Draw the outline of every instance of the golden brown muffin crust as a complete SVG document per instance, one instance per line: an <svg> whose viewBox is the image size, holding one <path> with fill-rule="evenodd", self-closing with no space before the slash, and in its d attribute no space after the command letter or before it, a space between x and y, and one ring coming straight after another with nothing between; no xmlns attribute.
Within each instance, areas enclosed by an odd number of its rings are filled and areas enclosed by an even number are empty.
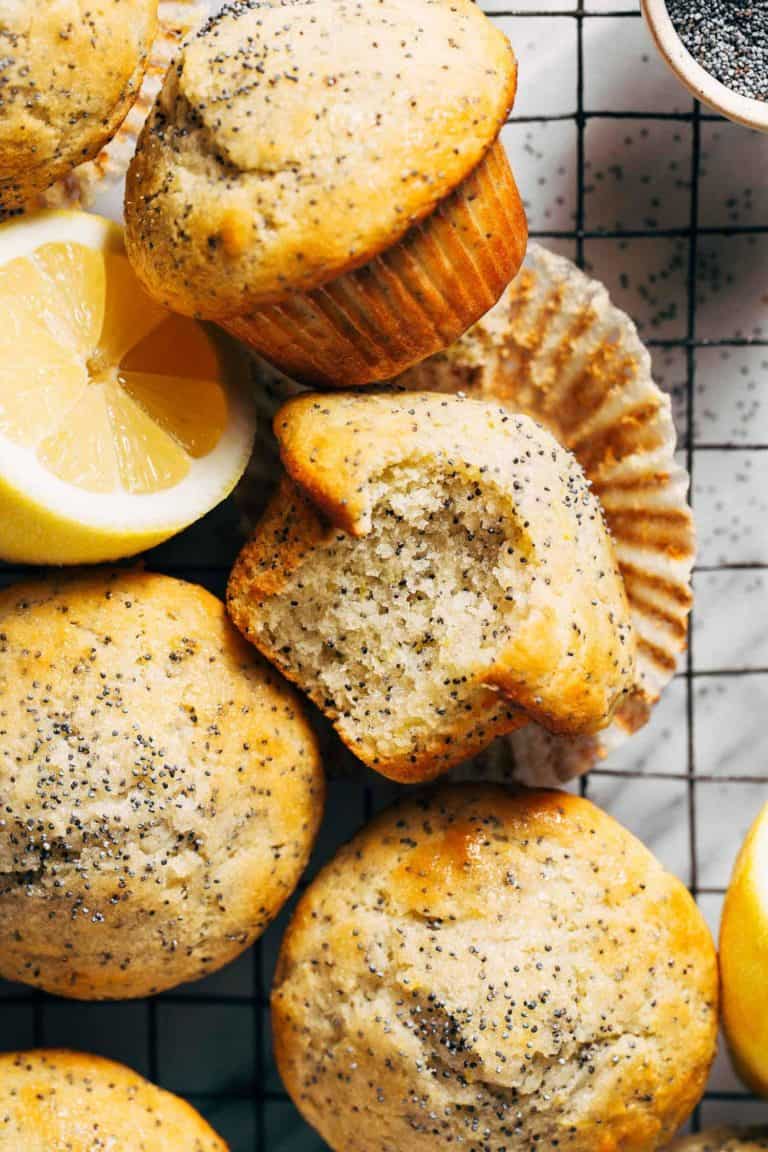
<svg viewBox="0 0 768 1152"><path fill-rule="evenodd" d="M90 999L142 996L205 975L233 959L262 932L293 890L306 863L322 813L323 782L315 740L293 692L248 647L229 624L222 603L202 588L155 574L95 572L89 575L10 587L0 597L0 975L68 996Z"/></svg>
<svg viewBox="0 0 768 1152"><path fill-rule="evenodd" d="M237 316L294 291L306 291L364 263L399 240L412 224L426 216L475 168L499 132L515 97L516 63L508 41L471 0L248 0L224 9L186 46L171 72L143 134L129 174L126 199L128 253L148 289L174 309L215 319Z"/></svg>
<svg viewBox="0 0 768 1152"><path fill-rule="evenodd" d="M690 895L633 836L589 802L568 794L537 792L513 794L489 786L442 788L404 801L376 819L337 855L305 893L284 941L273 990L273 1024L278 1065L287 1088L304 1115L336 1152L434 1152L435 1148L461 1147L469 1152L527 1152L534 1148L573 1152L652 1152L675 1132L701 1095L715 1050L717 1027L717 968L713 940Z"/></svg>
<svg viewBox="0 0 768 1152"><path fill-rule="evenodd" d="M156 28L158 0L42 0L0 0L0 212L20 208L75 166L94 157L116 131L137 97Z"/></svg>
<svg viewBox="0 0 768 1152"><path fill-rule="evenodd" d="M227 1152L227 1146L192 1107L180 1099L152 1085L129 1069L101 1058L80 1053L53 1049L0 1054L0 1152L179 1152Z"/></svg>

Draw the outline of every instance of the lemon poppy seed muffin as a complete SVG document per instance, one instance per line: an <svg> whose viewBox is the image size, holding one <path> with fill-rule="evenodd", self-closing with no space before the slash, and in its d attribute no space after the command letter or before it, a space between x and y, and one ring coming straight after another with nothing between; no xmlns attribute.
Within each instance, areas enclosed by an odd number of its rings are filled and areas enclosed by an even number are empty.
<svg viewBox="0 0 768 1152"><path fill-rule="evenodd" d="M529 1152L534 1148L571 1152L653 1152L674 1134L702 1094L716 1045L718 982L714 942L691 896L632 835L585 799L555 792L508 793L498 788L453 786L409 798L376 819L336 856L304 894L284 940L273 989L273 1026L278 1064L284 1083L299 1109L335 1152L428 1152L449 1147L474 1152Z"/></svg>
<svg viewBox="0 0 768 1152"><path fill-rule="evenodd" d="M0 1152L172 1152L227 1152L227 1146L192 1107L185 1102L151 1084L127 1068L99 1057L62 1050L34 1050L0 1054Z"/></svg>
<svg viewBox="0 0 768 1152"><path fill-rule="evenodd" d="M94 157L118 129L138 95L156 28L158 0L57 0L45 0L41 3L0 0L0 213L21 209L73 167Z"/></svg>
<svg viewBox="0 0 768 1152"><path fill-rule="evenodd" d="M761 1152L768 1149L768 1127L742 1129L722 1128L701 1132L678 1141L668 1147L667 1152Z"/></svg>
<svg viewBox="0 0 768 1152"><path fill-rule="evenodd" d="M498 134L513 103L517 65L508 41L471 0L248 0L225 8L184 47L155 104L129 172L126 199L128 253L147 289L170 308L220 322L294 376L325 385L355 385L383 379L447 345L493 304L521 264L527 230L522 206Z"/></svg>
<svg viewBox="0 0 768 1152"><path fill-rule="evenodd" d="M322 810L323 782L314 737L291 690L241 641L217 599L201 588L159 575L98 572L82 577L18 585L0 592L0 976L77 999L125 998L147 995L211 973L238 955L261 933L292 892L307 861Z"/></svg>
<svg viewBox="0 0 768 1152"><path fill-rule="evenodd" d="M243 634L329 717L344 742L366 765L398 781L428 781L532 719L555 731L575 734L603 729L632 682L636 650L625 591L599 505L574 458L533 421L486 402L429 393L369 394L353 393L297 396L277 411L275 427L285 474L250 542L243 548L229 578L228 612Z"/></svg>

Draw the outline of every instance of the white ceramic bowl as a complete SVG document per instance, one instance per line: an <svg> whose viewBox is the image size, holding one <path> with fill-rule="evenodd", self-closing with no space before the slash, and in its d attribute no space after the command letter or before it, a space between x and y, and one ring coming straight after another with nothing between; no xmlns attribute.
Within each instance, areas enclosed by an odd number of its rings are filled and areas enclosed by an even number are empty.
<svg viewBox="0 0 768 1152"><path fill-rule="evenodd" d="M698 64L685 47L673 25L668 13L665 0L641 0L645 18L661 55L680 80L696 98L723 116L757 130L768 132L768 102L744 97L725 86Z"/></svg>

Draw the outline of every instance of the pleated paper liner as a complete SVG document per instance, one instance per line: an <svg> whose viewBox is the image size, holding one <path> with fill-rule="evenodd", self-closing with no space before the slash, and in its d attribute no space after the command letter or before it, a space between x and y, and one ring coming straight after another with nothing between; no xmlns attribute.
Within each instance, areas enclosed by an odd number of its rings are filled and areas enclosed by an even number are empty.
<svg viewBox="0 0 768 1152"><path fill-rule="evenodd" d="M124 177L133 154L141 130L171 62L181 42L197 29L208 15L209 6L205 0L161 0L158 10L158 32L153 46L144 80L135 104L114 137L93 160L80 165L41 195L37 207L58 208L91 207L98 195L116 184Z"/></svg>
<svg viewBox="0 0 768 1152"><path fill-rule="evenodd" d="M604 286L583 274L572 262L531 244L525 266L496 306L456 344L395 380L395 386L418 390L457 392L502 403L513 411L527 413L544 425L579 459L604 509L626 585L638 646L637 678L632 694L622 703L610 727L594 736L578 738L554 736L533 724L495 742L486 752L451 773L455 776L516 780L537 785L556 785L583 774L645 724L660 693L673 676L686 642L694 551L694 526L687 502L688 474L675 461L676 436L669 399L652 379L650 357L628 316L612 304ZM279 456L270 425L275 412L300 387L266 364L255 361L256 389L263 424L252 463L238 492L245 532L253 529L279 473ZM354 758L328 738L325 742L330 776L348 773Z"/></svg>
<svg viewBox="0 0 768 1152"><path fill-rule="evenodd" d="M573 739L551 735L533 724L497 742L460 772L464 774L512 778L535 784L558 784L584 773L648 721L652 707L673 675L686 642L695 546L694 522L687 502L688 474L675 460L676 437L670 400L653 381L650 357L629 317L612 303L604 286L586 276L571 261L531 244L524 268L496 306L454 346L406 373L395 383L410 389L456 392L499 402L514 411L526 413L548 428L579 460L603 507L625 583L637 640L637 676L633 692L619 708L610 727L594 736Z"/></svg>

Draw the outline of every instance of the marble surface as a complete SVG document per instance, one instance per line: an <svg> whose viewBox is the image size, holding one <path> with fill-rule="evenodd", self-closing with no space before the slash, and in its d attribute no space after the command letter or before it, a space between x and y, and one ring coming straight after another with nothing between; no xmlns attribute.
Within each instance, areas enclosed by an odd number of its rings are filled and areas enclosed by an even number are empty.
<svg viewBox="0 0 768 1152"><path fill-rule="evenodd" d="M535 233L606 281L614 299L632 315L652 349L656 377L673 397L682 458L691 463L700 544L691 650L647 726L587 780L586 793L635 831L693 889L714 932L718 926L723 893L742 836L768 792L768 415L763 393L768 387L768 139L704 114L698 118L691 99L658 59L636 4L627 0L587 0L579 17L570 0L516 0L486 0L485 6L509 35L521 59L519 102L504 135ZM22 988L0 985L1 1047L72 1043L122 1060L195 1101L230 1142L234 1152L321 1152L322 1145L285 1098L271 1058L266 1000L279 942L290 906L258 947L222 973L153 1003L82 1006L52 1000L32 1005ZM237 546L237 513L230 504L150 557L151 565L186 573L221 593L226 573L220 564ZM392 786L369 777L333 783L313 870L363 823L367 804L378 807L392 795ZM695 1124L768 1121L768 1104L750 1100L722 1050ZM101 205L117 214L120 198L114 194Z"/></svg>

